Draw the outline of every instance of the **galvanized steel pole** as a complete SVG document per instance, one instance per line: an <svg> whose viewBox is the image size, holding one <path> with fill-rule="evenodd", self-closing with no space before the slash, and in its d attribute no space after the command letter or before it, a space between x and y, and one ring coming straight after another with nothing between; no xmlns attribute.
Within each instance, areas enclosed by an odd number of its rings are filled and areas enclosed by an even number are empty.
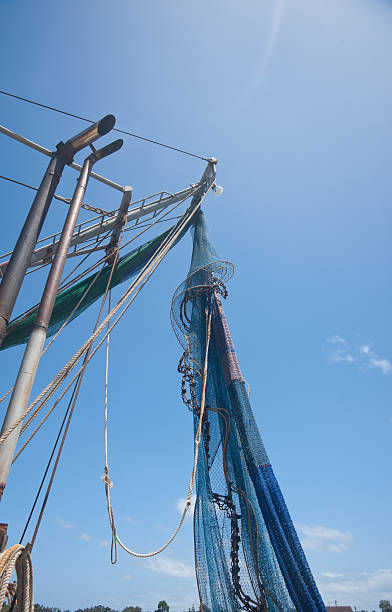
<svg viewBox="0 0 392 612"><path fill-rule="evenodd" d="M48 276L32 331L28 341L2 428L1 433L7 431L26 409L48 329L55 299L61 279L69 247L91 171L95 162L120 149L124 141L120 139L89 155L84 162L61 235L58 248ZM0 500L4 490L22 425L22 422L0 446Z"/></svg>
<svg viewBox="0 0 392 612"><path fill-rule="evenodd" d="M0 347L6 334L7 327L21 286L35 246L51 202L60 179L65 165L71 163L75 154L83 148L111 130L115 122L114 115L108 115L70 139L66 143L60 142L57 146L57 150L53 154L25 222L9 262L0 286Z"/></svg>
<svg viewBox="0 0 392 612"><path fill-rule="evenodd" d="M0 286L0 347L6 334L7 327L22 283L47 212L66 163L66 158L59 150L51 159L21 232L9 262Z"/></svg>
<svg viewBox="0 0 392 612"><path fill-rule="evenodd" d="M0 125L0 133L5 135L18 142L27 146L32 149L37 151L49 157L51 157L53 153L48 149L34 142L2 125ZM91 172L90 178L93 178L119 191L123 191L123 187L117 183L105 177L95 173L96 172ZM81 171L82 167L78 164L74 162L67 164L72 168Z"/></svg>

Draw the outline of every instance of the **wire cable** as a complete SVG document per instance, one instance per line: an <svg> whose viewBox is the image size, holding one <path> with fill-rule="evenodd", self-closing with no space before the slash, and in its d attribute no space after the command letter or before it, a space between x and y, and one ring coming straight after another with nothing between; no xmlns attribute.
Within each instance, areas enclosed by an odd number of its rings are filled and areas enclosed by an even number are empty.
<svg viewBox="0 0 392 612"><path fill-rule="evenodd" d="M209 158L192 153L179 148L168 145L155 140L140 136L134 133L116 128L113 128L114 131L160 146L186 155L206 161L209 161ZM2 94L43 108L90 123L96 123L89 119L72 113L35 101L4 91L0 90L0 94Z"/></svg>
<svg viewBox="0 0 392 612"><path fill-rule="evenodd" d="M17 180L1 175L0 174L0 179L2 179L38 192L38 188ZM110 213L99 208L90 205L82 202L81 206L83 209L91 211L101 215L109 216ZM71 199L56 195L52 196L57 200L65 203L69 205L71 203Z"/></svg>

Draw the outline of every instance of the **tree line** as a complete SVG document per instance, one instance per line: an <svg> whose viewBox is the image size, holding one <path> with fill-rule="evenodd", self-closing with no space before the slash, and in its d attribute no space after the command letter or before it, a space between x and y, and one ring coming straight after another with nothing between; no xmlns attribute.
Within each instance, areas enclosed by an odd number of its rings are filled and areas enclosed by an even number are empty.
<svg viewBox="0 0 392 612"><path fill-rule="evenodd" d="M88 608L78 609L73 612L144 612L140 606L126 606L123 610L119 611L103 605L97 605ZM48 607L38 603L34 605L34 612L72 612L69 610L61 610L60 608L52 607ZM170 612L170 607L165 600L158 601L157 608L153 611L144 611L147 612ZM193 606L182 612L212 612L208 607L204 606L201 608ZM9 612L8 607L4 605L1 612ZM388 609L382 612L389 612Z"/></svg>

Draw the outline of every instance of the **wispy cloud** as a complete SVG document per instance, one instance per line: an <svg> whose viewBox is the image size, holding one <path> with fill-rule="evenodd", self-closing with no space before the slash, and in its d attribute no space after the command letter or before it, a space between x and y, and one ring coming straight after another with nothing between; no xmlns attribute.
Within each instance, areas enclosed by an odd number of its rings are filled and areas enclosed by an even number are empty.
<svg viewBox="0 0 392 612"><path fill-rule="evenodd" d="M106 540L103 540L98 543L99 547L104 548L110 546L110 542Z"/></svg>
<svg viewBox="0 0 392 612"><path fill-rule="evenodd" d="M197 497L193 494L191 498L191 505L187 513L187 518L192 518L194 513L196 498ZM179 513L182 514L184 510L186 501L186 500L187 499L182 497L177 500L176 507Z"/></svg>
<svg viewBox="0 0 392 612"><path fill-rule="evenodd" d="M357 346L351 346L346 339L339 335L335 335L327 339L327 345L330 362L335 363L344 362L348 364L357 363L361 368L372 369L379 369L385 375L392 372L392 362L386 358L381 358L373 351L371 344L364 344Z"/></svg>
<svg viewBox="0 0 392 612"><path fill-rule="evenodd" d="M70 522L66 522L63 518L57 517L56 520L64 529L70 529L74 527L75 526L71 523Z"/></svg>
<svg viewBox="0 0 392 612"><path fill-rule="evenodd" d="M375 357L370 357L370 367L378 368L381 370L383 374L388 374L391 372L392 368L392 363L387 359L379 359Z"/></svg>
<svg viewBox="0 0 392 612"><path fill-rule="evenodd" d="M333 343L331 344L346 345L347 343L347 341L345 339L338 335L334 335L328 339L328 342Z"/></svg>
<svg viewBox="0 0 392 612"><path fill-rule="evenodd" d="M93 538L87 534L86 533L82 533L79 537L78 539L82 541L88 542L93 540Z"/></svg>
<svg viewBox="0 0 392 612"><path fill-rule="evenodd" d="M168 558L156 557L148 561L148 568L154 571L167 575L184 578L192 577L194 572L193 568L186 563L178 560Z"/></svg>
<svg viewBox="0 0 392 612"><path fill-rule="evenodd" d="M128 581L131 580L132 576L131 578L131 574L126 574L123 576L124 580Z"/></svg>
<svg viewBox="0 0 392 612"><path fill-rule="evenodd" d="M131 516L127 515L123 515L121 518L122 521L128 523L133 523L135 522Z"/></svg>
<svg viewBox="0 0 392 612"><path fill-rule="evenodd" d="M352 364L357 359L352 355L347 342L344 338L339 335L335 335L327 339L329 356L330 361L334 363L344 362Z"/></svg>
<svg viewBox="0 0 392 612"><path fill-rule="evenodd" d="M275 0L275 4L274 11L272 19L271 27L263 57L260 65L258 71L256 78L256 84L261 81L262 78L268 65L274 49L278 36L281 24L283 13L285 6L285 0Z"/></svg>
<svg viewBox="0 0 392 612"><path fill-rule="evenodd" d="M337 600L340 605L355 605L361 609L373 609L375 601L386 600L392 600L392 569L380 569L374 572L363 572L355 574L346 575L338 573L328 572L324 572L317 577L317 581L325 602Z"/></svg>
<svg viewBox="0 0 392 612"><path fill-rule="evenodd" d="M349 532L343 532L335 529L317 525L295 524L304 548L320 552L341 552L347 550L351 547L352 539L352 534Z"/></svg>

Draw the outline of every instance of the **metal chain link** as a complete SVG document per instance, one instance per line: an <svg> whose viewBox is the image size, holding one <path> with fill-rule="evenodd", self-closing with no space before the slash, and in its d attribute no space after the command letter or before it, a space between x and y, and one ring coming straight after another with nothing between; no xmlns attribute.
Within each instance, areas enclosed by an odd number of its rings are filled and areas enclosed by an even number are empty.
<svg viewBox="0 0 392 612"><path fill-rule="evenodd" d="M99 215L108 215L113 214L97 207L95 207L86 203L81 203L81 208L95 213ZM60 196L55 195L54 198L65 203L69 205L72 199L68 198L64 198Z"/></svg>
<svg viewBox="0 0 392 612"><path fill-rule="evenodd" d="M93 206L86 203L82 203L81 206L84 209L95 213L99 215L108 215L113 214L101 209ZM0 174L0 179L2 179L27 188L38 192L38 188L14 179L1 175ZM55 195L54 194L54 198L59 201L63 202L69 205L71 201L71 198L65 198L61 196Z"/></svg>

